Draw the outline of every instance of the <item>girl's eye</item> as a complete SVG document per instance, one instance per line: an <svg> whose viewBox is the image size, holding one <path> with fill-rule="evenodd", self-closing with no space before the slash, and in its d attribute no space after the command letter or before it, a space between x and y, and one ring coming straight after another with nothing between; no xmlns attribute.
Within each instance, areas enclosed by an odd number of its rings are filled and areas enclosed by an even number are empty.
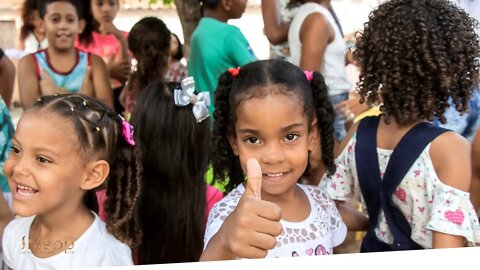
<svg viewBox="0 0 480 270"><path fill-rule="evenodd" d="M17 147L13 146L11 148L11 152L14 154L19 154L20 152L20 151Z"/></svg>
<svg viewBox="0 0 480 270"><path fill-rule="evenodd" d="M288 141L293 141L297 139L298 139L299 136L296 134L288 134L287 136L286 134L285 140Z"/></svg>
<svg viewBox="0 0 480 270"><path fill-rule="evenodd" d="M259 143L259 139L255 137L249 137L244 140L251 144L257 144Z"/></svg>
<svg viewBox="0 0 480 270"><path fill-rule="evenodd" d="M44 157L40 156L39 156L35 159L41 163L52 163L51 161Z"/></svg>

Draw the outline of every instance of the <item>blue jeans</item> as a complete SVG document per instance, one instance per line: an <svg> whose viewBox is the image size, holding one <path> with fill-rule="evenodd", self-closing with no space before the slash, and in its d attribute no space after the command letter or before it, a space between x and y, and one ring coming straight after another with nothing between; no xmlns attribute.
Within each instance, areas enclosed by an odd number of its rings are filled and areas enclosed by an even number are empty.
<svg viewBox="0 0 480 270"><path fill-rule="evenodd" d="M335 140L340 141L344 139L347 133L345 127L345 118L343 114L344 113L339 113L338 110L335 110L334 129L334 136ZM342 94L332 95L329 97L330 101L334 107L340 102L348 99L349 95L348 93L344 93Z"/></svg>
<svg viewBox="0 0 480 270"><path fill-rule="evenodd" d="M444 116L448 122L445 124L441 124L439 120L437 119L432 123L436 125L445 128L450 129L456 132L464 137L471 142L480 126L480 92L478 87L476 87L473 92L472 96L468 103L470 110L469 112L462 115L456 110L454 104L450 99L451 106L445 111Z"/></svg>

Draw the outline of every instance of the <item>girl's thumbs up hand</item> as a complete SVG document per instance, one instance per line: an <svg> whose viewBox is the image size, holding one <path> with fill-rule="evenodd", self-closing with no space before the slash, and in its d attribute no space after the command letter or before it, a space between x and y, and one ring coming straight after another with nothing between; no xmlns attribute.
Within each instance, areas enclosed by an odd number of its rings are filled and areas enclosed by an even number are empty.
<svg viewBox="0 0 480 270"><path fill-rule="evenodd" d="M223 252L215 258L210 259L234 259L238 257L247 258L264 258L267 254L268 250L273 249L276 245L276 238L282 231L282 226L279 222L281 218L281 211L280 207L272 202L261 200L262 174L261 168L257 160L250 158L247 162L247 181L245 185L245 191L239 201L235 210L227 217L216 235L212 239L209 244L220 243Z"/></svg>

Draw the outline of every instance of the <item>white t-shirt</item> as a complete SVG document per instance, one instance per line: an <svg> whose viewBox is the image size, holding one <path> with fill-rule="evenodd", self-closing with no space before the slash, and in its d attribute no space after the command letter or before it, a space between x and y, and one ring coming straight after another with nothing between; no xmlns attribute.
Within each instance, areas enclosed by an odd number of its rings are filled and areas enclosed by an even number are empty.
<svg viewBox="0 0 480 270"><path fill-rule="evenodd" d="M277 243L275 248L269 251L266 257L269 258L299 256L326 255L332 254L333 248L341 244L345 239L347 232L346 226L342 220L334 203L326 193L316 186L310 186L297 184L304 192L307 196L310 203L311 210L309 215L304 221L298 222L289 222L282 219L280 222L283 228L282 232L277 238ZM226 217L232 213L245 190L243 185L239 185L220 201L216 203L210 212L207 224L204 241L206 247L210 239L217 233Z"/></svg>
<svg viewBox="0 0 480 270"><path fill-rule="evenodd" d="M89 228L84 232L82 236L73 243L63 243L59 241L35 243L29 241L29 234L30 228L35 216L17 218L10 222L5 229L2 240L3 254L3 260L8 267L15 270L69 269L87 267L116 266L133 265L131 250L127 245L119 241L111 234L107 230L104 222L95 213L95 219ZM30 250L30 246L39 244L42 245L47 251L49 247L57 247L60 245L67 247L66 251L57 254L46 258L40 258L35 256Z"/></svg>
<svg viewBox="0 0 480 270"><path fill-rule="evenodd" d="M292 63L299 66L301 57L302 45L300 38L300 31L304 21L310 14L319 13L323 15L327 20L329 24L334 30L334 40L328 44L325 50L321 67L318 71L322 74L329 89L329 94L330 96L348 93L352 86L347 78L345 64L345 55L346 45L341 33L340 29L336 23L334 18L328 9L316 3L309 3L311 2L301 5L291 23L289 28L288 39L291 56L289 60Z"/></svg>
<svg viewBox="0 0 480 270"><path fill-rule="evenodd" d="M30 33L26 38L24 41L24 48L25 46L24 52L27 53L33 53L39 51L37 50L46 49L48 46L48 41L46 37L45 37L43 41L40 42L38 41L33 33Z"/></svg>

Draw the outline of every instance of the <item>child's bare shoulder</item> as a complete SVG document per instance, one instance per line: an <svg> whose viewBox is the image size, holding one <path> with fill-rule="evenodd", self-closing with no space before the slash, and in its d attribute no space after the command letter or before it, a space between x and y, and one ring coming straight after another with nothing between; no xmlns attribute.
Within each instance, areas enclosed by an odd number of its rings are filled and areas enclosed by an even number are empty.
<svg viewBox="0 0 480 270"><path fill-rule="evenodd" d="M449 131L442 134L432 141L429 153L436 172L439 178L443 183L468 192L470 182L471 168L471 147L468 141L460 135L452 131Z"/></svg>

